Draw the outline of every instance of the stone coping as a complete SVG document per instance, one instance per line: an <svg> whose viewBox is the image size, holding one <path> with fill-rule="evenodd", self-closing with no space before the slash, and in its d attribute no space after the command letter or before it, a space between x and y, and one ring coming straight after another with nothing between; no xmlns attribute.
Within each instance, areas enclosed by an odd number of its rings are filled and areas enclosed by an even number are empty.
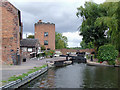
<svg viewBox="0 0 120 90"><path fill-rule="evenodd" d="M102 63L98 63L93 61L87 60L87 65L92 66L102 66L115 67L120 67L120 65L110 65Z"/></svg>
<svg viewBox="0 0 120 90"><path fill-rule="evenodd" d="M15 80L17 81L12 81L5 85L1 87L0 88L1 89L6 89L13 88L17 88L29 82L35 78L46 72L48 69L47 65L46 67L39 70L35 72L31 73L27 76L21 79Z"/></svg>

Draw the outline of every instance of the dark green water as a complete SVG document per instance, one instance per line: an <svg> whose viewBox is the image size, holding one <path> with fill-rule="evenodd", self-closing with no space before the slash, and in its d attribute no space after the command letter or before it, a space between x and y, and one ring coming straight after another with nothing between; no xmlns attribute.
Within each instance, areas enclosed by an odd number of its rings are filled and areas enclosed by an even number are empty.
<svg viewBox="0 0 120 90"><path fill-rule="evenodd" d="M40 76L31 82L27 84L20 88L118 88L119 84L118 82L119 80L120 74L117 72L119 72L119 68L111 67L102 67L88 66L85 64L76 64L78 63L67 66L58 68L52 68L48 70L49 71L45 73L41 76Z"/></svg>

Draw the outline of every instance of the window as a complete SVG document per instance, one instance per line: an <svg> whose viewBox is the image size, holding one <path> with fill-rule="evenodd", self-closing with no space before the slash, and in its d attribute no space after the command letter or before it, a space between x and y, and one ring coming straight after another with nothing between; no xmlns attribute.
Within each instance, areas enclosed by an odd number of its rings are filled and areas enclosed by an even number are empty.
<svg viewBox="0 0 120 90"><path fill-rule="evenodd" d="M44 37L47 37L48 36L48 32L44 32Z"/></svg>
<svg viewBox="0 0 120 90"><path fill-rule="evenodd" d="M50 50L50 48L47 48L47 50Z"/></svg>
<svg viewBox="0 0 120 90"><path fill-rule="evenodd" d="M26 52L27 50L27 48L22 48L23 52Z"/></svg>
<svg viewBox="0 0 120 90"><path fill-rule="evenodd" d="M44 42L44 45L48 45L48 41L46 39Z"/></svg>
<svg viewBox="0 0 120 90"><path fill-rule="evenodd" d="M32 48L28 48L28 52L32 52Z"/></svg>

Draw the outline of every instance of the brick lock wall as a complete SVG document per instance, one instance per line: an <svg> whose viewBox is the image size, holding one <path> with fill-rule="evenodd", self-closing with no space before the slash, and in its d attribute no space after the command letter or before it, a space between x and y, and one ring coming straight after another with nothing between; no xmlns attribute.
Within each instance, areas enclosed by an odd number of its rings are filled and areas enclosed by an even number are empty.
<svg viewBox="0 0 120 90"><path fill-rule="evenodd" d="M51 23L53 24L49 23L44 23L41 21L39 21L39 22L35 24L35 38L39 40L40 44L45 46L47 50L47 48L50 48L52 50L56 49L55 48L55 24ZM48 45L44 45L44 40L48 40ZM46 37L44 37L44 32L48 32L48 36Z"/></svg>
<svg viewBox="0 0 120 90"><path fill-rule="evenodd" d="M17 49L17 47L20 52L20 43L19 28L19 20L18 11L13 5L8 2L2 2L2 6L1 5L0 7L2 7L2 61L4 64L13 64L13 61L16 61L16 57ZM21 53L19 52L18 52L19 54Z"/></svg>

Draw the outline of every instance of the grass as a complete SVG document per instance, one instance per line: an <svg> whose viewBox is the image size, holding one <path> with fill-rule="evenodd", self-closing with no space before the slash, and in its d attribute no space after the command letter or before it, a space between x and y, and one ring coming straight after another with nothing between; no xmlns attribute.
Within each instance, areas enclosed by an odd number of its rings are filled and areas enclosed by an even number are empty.
<svg viewBox="0 0 120 90"><path fill-rule="evenodd" d="M7 81L0 81L3 83L7 83Z"/></svg>
<svg viewBox="0 0 120 90"><path fill-rule="evenodd" d="M48 65L44 65L40 67L34 67L34 69L30 69L27 73L23 73L22 75L17 76L15 75L9 78L8 81L1 81L2 83L6 83L11 81L15 81L19 79L22 80L22 78L25 78L23 77L28 76L28 74L35 72L47 66Z"/></svg>
<svg viewBox="0 0 120 90"><path fill-rule="evenodd" d="M118 59L120 62L120 57Z"/></svg>

